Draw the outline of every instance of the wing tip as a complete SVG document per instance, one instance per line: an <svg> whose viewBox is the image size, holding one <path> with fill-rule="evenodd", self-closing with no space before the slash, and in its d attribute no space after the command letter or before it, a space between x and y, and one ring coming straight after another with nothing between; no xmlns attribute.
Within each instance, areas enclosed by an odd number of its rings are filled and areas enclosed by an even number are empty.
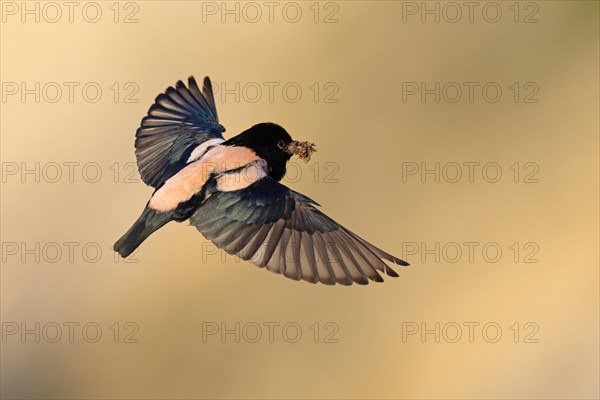
<svg viewBox="0 0 600 400"><path fill-rule="evenodd" d="M203 91L210 90L208 91L212 92L212 84L211 80L209 76L205 76L203 80Z"/></svg>
<svg viewBox="0 0 600 400"><path fill-rule="evenodd" d="M212 81L208 75L203 78L202 83L202 90L200 90L197 82L195 77L191 74L188 78L188 86L190 89L193 88L198 89L198 91L202 93L206 98L208 94L212 95L213 91L212 85ZM178 85L180 82L183 86L183 82L180 81L179 80Z"/></svg>
<svg viewBox="0 0 600 400"><path fill-rule="evenodd" d="M369 283L369 279L361 276L354 279L354 282L358 284L359 285L368 285Z"/></svg>
<svg viewBox="0 0 600 400"><path fill-rule="evenodd" d="M394 257L393 258L391 261L398 265L403 266L410 266L410 264L408 262L398 258Z"/></svg>
<svg viewBox="0 0 600 400"><path fill-rule="evenodd" d="M191 90L196 90L199 92L200 92L199 87L195 78L192 74L188 78L188 88Z"/></svg>
<svg viewBox="0 0 600 400"><path fill-rule="evenodd" d="M394 278L399 277L399 274L394 270L388 266L386 265L385 269L385 273L389 276L394 277Z"/></svg>

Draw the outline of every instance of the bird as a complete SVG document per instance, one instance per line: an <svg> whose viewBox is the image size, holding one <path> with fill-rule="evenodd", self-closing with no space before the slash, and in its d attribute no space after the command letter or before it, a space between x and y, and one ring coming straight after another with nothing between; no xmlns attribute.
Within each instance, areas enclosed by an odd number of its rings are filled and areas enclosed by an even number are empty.
<svg viewBox="0 0 600 400"><path fill-rule="evenodd" d="M187 220L207 239L226 252L290 279L329 285L366 285L369 281L383 282L382 273L393 278L399 275L388 264L408 266L407 262L380 249L338 223L319 210L320 205L310 198L285 186L280 182L285 175L287 162L295 155L307 162L316 150L315 143L294 140L281 125L271 122L259 123L228 139L224 138L225 127L219 123L210 77L205 77L201 90L194 77L189 76L187 87L181 80L158 95L136 132L135 151L138 169L143 182L155 189L140 216L126 233L114 244L113 249L125 259L153 233L171 221L182 222Z"/></svg>

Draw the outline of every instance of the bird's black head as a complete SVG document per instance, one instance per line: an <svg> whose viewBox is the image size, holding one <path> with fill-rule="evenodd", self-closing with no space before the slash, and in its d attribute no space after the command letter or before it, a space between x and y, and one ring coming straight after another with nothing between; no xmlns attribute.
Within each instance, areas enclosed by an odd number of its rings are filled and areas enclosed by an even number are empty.
<svg viewBox="0 0 600 400"><path fill-rule="evenodd" d="M270 177L278 181L282 179L286 172L286 163L294 153L289 147L294 143L291 137L283 127L274 123L259 123L236 136L226 141L223 145L238 146L243 146L251 149L260 157L266 161L270 168Z"/></svg>

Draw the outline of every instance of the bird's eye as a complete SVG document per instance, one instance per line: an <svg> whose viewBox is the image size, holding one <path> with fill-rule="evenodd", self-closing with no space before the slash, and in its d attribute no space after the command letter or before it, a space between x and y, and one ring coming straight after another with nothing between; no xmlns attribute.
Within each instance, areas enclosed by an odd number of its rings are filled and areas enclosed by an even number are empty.
<svg viewBox="0 0 600 400"><path fill-rule="evenodd" d="M282 150L286 148L286 145L284 141L283 140L279 140L281 141L278 141L277 146L278 148L282 149Z"/></svg>

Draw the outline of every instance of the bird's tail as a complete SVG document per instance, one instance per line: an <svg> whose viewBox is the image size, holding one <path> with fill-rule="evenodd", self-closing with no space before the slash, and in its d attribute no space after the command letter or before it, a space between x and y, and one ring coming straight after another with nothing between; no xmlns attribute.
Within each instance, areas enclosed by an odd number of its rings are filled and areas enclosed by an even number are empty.
<svg viewBox="0 0 600 400"><path fill-rule="evenodd" d="M146 207L139 218L137 220L125 234L114 244L113 249L120 254L124 258L128 256L146 239L154 232L163 226L171 220L170 213L160 213Z"/></svg>

